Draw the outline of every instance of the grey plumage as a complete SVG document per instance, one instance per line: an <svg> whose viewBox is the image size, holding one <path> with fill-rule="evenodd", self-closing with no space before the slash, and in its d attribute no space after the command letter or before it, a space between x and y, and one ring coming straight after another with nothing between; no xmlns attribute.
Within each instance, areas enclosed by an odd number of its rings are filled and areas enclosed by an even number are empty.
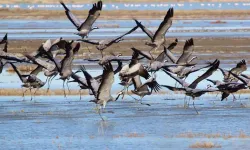
<svg viewBox="0 0 250 150"><path fill-rule="evenodd" d="M84 22L80 22L76 16L72 13L62 1L60 1L61 5L64 7L65 11L66 14L68 18L73 24L77 29L79 32L77 33L75 33L83 38L87 37L90 32L95 29L97 29L97 27L92 27L92 26L96 20L100 15L102 8L102 1L98 1L98 2L93 4L93 6L89 11L89 12L88 16Z"/></svg>

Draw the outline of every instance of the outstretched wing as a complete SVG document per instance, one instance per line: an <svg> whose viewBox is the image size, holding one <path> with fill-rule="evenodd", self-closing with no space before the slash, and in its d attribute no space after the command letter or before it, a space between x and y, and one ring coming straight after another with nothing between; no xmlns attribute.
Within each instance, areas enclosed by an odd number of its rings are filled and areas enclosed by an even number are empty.
<svg viewBox="0 0 250 150"><path fill-rule="evenodd" d="M172 24L172 20L174 13L174 9L172 8L170 8L167 13L164 19L160 25L158 29L155 33L154 38L153 36L153 41L156 41L157 39L161 39L163 36L164 38L167 31L171 26Z"/></svg>
<svg viewBox="0 0 250 150"><path fill-rule="evenodd" d="M31 71L30 75L36 75L34 76L38 75L42 70L44 68L38 65L33 71L32 69L32 73Z"/></svg>
<svg viewBox="0 0 250 150"><path fill-rule="evenodd" d="M161 88L161 87L156 80L153 79L152 81L148 82L146 81L142 86L146 85L149 86L150 89L156 91L154 92L159 92ZM149 78L149 80L150 80L150 79Z"/></svg>
<svg viewBox="0 0 250 150"><path fill-rule="evenodd" d="M215 61L213 65L203 74L194 81L193 80L193 84L192 82L188 87L194 89L195 89L198 84L198 83L212 75L214 71L216 71L219 67L220 61L218 60L216 61Z"/></svg>
<svg viewBox="0 0 250 150"><path fill-rule="evenodd" d="M85 77L89 88L92 92L95 97L97 97L97 92L99 87L99 83L96 83L98 82L94 79L93 78L85 69L85 68L81 66L82 67L81 70L83 73Z"/></svg>
<svg viewBox="0 0 250 150"><path fill-rule="evenodd" d="M81 23L78 19L67 7L62 0L61 2L60 0L61 5L64 7L65 11L66 14L68 18L73 24L77 29L78 31L80 29Z"/></svg>
<svg viewBox="0 0 250 150"><path fill-rule="evenodd" d="M135 19L133 20L136 22L137 26L139 26L143 32L147 34L150 39L153 40L153 38L154 34L144 26L137 20Z"/></svg>
<svg viewBox="0 0 250 150"><path fill-rule="evenodd" d="M97 3L93 4L93 6L89 11L88 17L87 18L84 23L80 26L80 30L85 28L89 29L87 28L91 27L96 20L100 15L102 8L102 1L98 1Z"/></svg>
<svg viewBox="0 0 250 150"><path fill-rule="evenodd" d="M172 91L185 91L185 88L179 88L166 85L160 85L163 87L167 88Z"/></svg>
<svg viewBox="0 0 250 150"><path fill-rule="evenodd" d="M104 68L102 77L102 81L98 90L97 97L98 102L99 100L103 101L107 101L109 100L111 95L111 91L112 85L114 81L114 75L113 68L111 64L112 63L109 63L105 65Z"/></svg>
<svg viewBox="0 0 250 150"><path fill-rule="evenodd" d="M162 70L172 78L175 80L184 87L187 87L189 84L183 80L175 76L164 69Z"/></svg>
<svg viewBox="0 0 250 150"><path fill-rule="evenodd" d="M164 61L166 57L166 52L165 54L166 51L165 50L163 51L159 54L155 60L161 62L163 62Z"/></svg>
<svg viewBox="0 0 250 150"><path fill-rule="evenodd" d="M8 35L7 32L0 42L0 44L4 44L8 42Z"/></svg>
<svg viewBox="0 0 250 150"><path fill-rule="evenodd" d="M5 44L3 50L5 52L7 52L8 46L8 34L6 33L2 40L1 42L0 40L0 45L3 44Z"/></svg>
<svg viewBox="0 0 250 150"><path fill-rule="evenodd" d="M54 70L56 66L53 64L39 58L35 58L35 57L28 55L24 55L35 64L36 64L42 67L43 68L44 68L50 71Z"/></svg>
<svg viewBox="0 0 250 150"><path fill-rule="evenodd" d="M118 37L110 41L107 45L108 46L113 45L111 44L116 43L121 40L122 40L123 37L129 34L130 34L135 31L138 27L139 26L136 26L130 30L122 35L121 35Z"/></svg>
<svg viewBox="0 0 250 150"><path fill-rule="evenodd" d="M164 51L167 57L168 59L169 57L169 61L170 59L173 63L177 63L178 59L177 60L176 56L172 55L174 54L164 46Z"/></svg>
<svg viewBox="0 0 250 150"><path fill-rule="evenodd" d="M149 51L142 51L137 49L133 47L134 48L131 48L133 51L141 55L150 60L153 60L154 59L150 53Z"/></svg>
<svg viewBox="0 0 250 150"><path fill-rule="evenodd" d="M186 63L187 62L189 57L192 55L194 49L194 45L192 37L191 39L187 40L184 46L182 55L180 57L177 62L178 64L182 63Z"/></svg>
<svg viewBox="0 0 250 150"><path fill-rule="evenodd" d="M14 70L17 74L21 81L24 82L24 81L21 74L20 73L17 68L13 63L10 63L10 64Z"/></svg>

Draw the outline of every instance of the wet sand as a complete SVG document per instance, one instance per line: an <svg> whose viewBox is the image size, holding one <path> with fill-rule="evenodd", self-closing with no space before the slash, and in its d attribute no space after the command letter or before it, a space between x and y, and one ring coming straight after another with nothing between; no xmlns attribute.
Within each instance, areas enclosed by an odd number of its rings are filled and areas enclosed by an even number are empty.
<svg viewBox="0 0 250 150"><path fill-rule="evenodd" d="M250 2L247 0L216 0L185 0L188 2ZM45 4L58 3L58 1L56 0L42 0L44 1L38 0L25 0L25 3L38 3ZM95 0L64 0L65 3L91 3L96 2ZM9 4L20 3L24 3L24 1L22 0L1 0L0 3L1 4ZM136 1L130 0L105 0L105 2L134 2ZM164 2L179 2L183 2L183 0L164 0ZM152 0L138 0L135 2L152 2ZM154 2L163 2L162 0L154 0Z"/></svg>
<svg viewBox="0 0 250 150"><path fill-rule="evenodd" d="M249 19L250 14L250 10L191 10L193 11L185 10L176 10L174 16L174 20L183 19L237 19ZM65 12L62 10L32 10L12 9L0 9L1 16L0 17L2 19L66 19ZM113 20L117 18L122 19L127 19L131 20L132 18L143 19L163 19L166 14L166 10L153 11L145 10L141 11L133 10L114 10L112 11L103 11L101 14L100 19L104 19ZM76 10L71 11L78 17L83 19L87 17L88 11L86 10L80 11Z"/></svg>

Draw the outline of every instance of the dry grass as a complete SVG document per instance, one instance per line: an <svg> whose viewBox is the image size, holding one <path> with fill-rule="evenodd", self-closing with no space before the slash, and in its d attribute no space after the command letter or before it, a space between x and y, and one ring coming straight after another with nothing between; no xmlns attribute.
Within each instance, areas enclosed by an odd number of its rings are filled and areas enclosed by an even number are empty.
<svg viewBox="0 0 250 150"><path fill-rule="evenodd" d="M14 88L10 89L6 88L7 89L3 88L5 89L0 89L0 95L3 96L22 96L23 93L26 89L21 90L20 88L16 89ZM57 89L49 90L47 93L47 89L38 89L36 93L37 96L42 95L46 96L53 95L64 95L64 93L63 89ZM175 92L164 90L162 90L157 93L152 93L154 94L161 95L165 95L172 96L176 94L184 94L184 92L179 91L175 91ZM70 93L67 89L66 91L66 94L69 95L80 95L79 90L70 90ZM248 90L243 90L236 93L239 94L241 93L245 94L249 94L250 92L249 88ZM81 95L89 95L88 90L81 90ZM30 91L28 89L25 93L25 95L30 95ZM219 93L221 92L211 92L213 93L208 93L214 95ZM120 92L120 90L118 91L114 91L111 93L115 94L119 92ZM134 94L130 91L128 91L128 94ZM34 93L35 89L32 89L32 94ZM195 135L190 134L190 138L191 137Z"/></svg>
<svg viewBox="0 0 250 150"><path fill-rule="evenodd" d="M146 136L144 134L140 134L136 132L130 132L132 133L127 133L123 135L113 135L113 138L124 138L122 137L131 138L142 138Z"/></svg>
<svg viewBox="0 0 250 150"><path fill-rule="evenodd" d="M18 89L0 89L0 95L3 96L22 96L24 90ZM47 96L52 95L64 95L64 93L63 89L48 90L50 91L47 94L47 89L39 89L36 93L37 97L39 95L43 95ZM70 90L70 91L69 93L67 89L66 92L66 94L69 95L80 95L79 90ZM81 94L84 95L88 95L88 91L86 89L85 91L81 91ZM25 96L31 94L29 90L28 89L25 93ZM34 88L32 91L32 96L35 90Z"/></svg>
<svg viewBox="0 0 250 150"><path fill-rule="evenodd" d="M221 138L225 139L238 138L250 138L250 136L245 133L244 131L240 131L239 133L235 135L223 133L198 133L188 132L182 133L176 136L178 138L203 138L212 139Z"/></svg>
<svg viewBox="0 0 250 150"><path fill-rule="evenodd" d="M226 21L217 20L209 23L213 24L223 24L228 23Z"/></svg>
<svg viewBox="0 0 250 150"><path fill-rule="evenodd" d="M189 146L189 148L221 148L221 145L217 144L212 143L214 142L207 141L203 141L201 142L197 142Z"/></svg>
<svg viewBox="0 0 250 150"><path fill-rule="evenodd" d="M53 4L58 3L58 0L1 0L0 3L1 4L6 4L23 3L34 3L49 4ZM184 2L236 2L236 0L187 0ZM80 3L78 4L93 3L97 1L97 0L64 0L65 3ZM129 2L135 2L134 0L102 0L106 3L115 2L124 2L122 3ZM163 2L162 0L136 0L136 2ZM179 2L183 2L183 0L164 0L164 2ZM248 2L248 0L237 0L237 2Z"/></svg>
<svg viewBox="0 0 250 150"><path fill-rule="evenodd" d="M129 138L140 138L144 137L144 134L141 134L134 132L130 133L127 133L125 136Z"/></svg>
<svg viewBox="0 0 250 150"><path fill-rule="evenodd" d="M230 17L232 19L242 19L247 18L250 14L250 10L191 10L193 11L187 10L176 10L175 13L175 20L180 19L198 19L202 18L211 19ZM67 19L63 10L33 10L13 9L0 9L0 13L2 14L0 18L3 19ZM111 19L111 20L116 18L123 19L130 19L134 18L141 19L163 19L166 13L166 10L157 11L151 10L112 10L110 11L103 11L100 17L100 19ZM77 15L80 18L85 18L89 11L85 10L73 10L73 13Z"/></svg>

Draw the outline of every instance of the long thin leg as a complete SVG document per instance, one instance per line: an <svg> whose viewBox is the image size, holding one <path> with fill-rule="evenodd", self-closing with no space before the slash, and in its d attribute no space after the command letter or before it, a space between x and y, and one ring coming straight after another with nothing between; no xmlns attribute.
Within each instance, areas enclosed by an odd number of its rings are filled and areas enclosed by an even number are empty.
<svg viewBox="0 0 250 150"><path fill-rule="evenodd" d="M184 98L184 103L183 107L186 108L187 107L186 96L186 94Z"/></svg>
<svg viewBox="0 0 250 150"><path fill-rule="evenodd" d="M131 97L136 101L140 101L129 94L127 95Z"/></svg>
<svg viewBox="0 0 250 150"><path fill-rule="evenodd" d="M98 107L98 113L100 117L102 120L103 121L105 121L101 114L101 107L102 106Z"/></svg>
<svg viewBox="0 0 250 150"><path fill-rule="evenodd" d="M151 106L151 105L147 103L143 103L142 100L143 96L141 96L139 101L140 103L140 104L144 105Z"/></svg>
<svg viewBox="0 0 250 150"><path fill-rule="evenodd" d="M23 100L24 101L25 100L24 93L25 95L25 91L26 93L28 89L26 89L23 93L23 89L22 87L23 96L22 94Z"/></svg>
<svg viewBox="0 0 250 150"><path fill-rule="evenodd" d="M47 77L48 81L48 85L46 93L48 93L50 86L50 81L51 77Z"/></svg>
<svg viewBox="0 0 250 150"><path fill-rule="evenodd" d="M36 92L37 92L39 88L36 88L35 92L34 93L34 100L35 98Z"/></svg>
<svg viewBox="0 0 250 150"><path fill-rule="evenodd" d="M64 83L65 85L65 80L63 80L63 84L64 96L66 99L66 95L65 87Z"/></svg>
<svg viewBox="0 0 250 150"><path fill-rule="evenodd" d="M32 99L32 89L30 88L29 87L31 98L30 102L31 100L32 102L33 97Z"/></svg>
<svg viewBox="0 0 250 150"><path fill-rule="evenodd" d="M56 76L57 75L53 75L49 82L49 85L48 90L50 89L50 84L51 86L52 81ZM48 91L47 91L47 92L48 92Z"/></svg>
<svg viewBox="0 0 250 150"><path fill-rule="evenodd" d="M189 97L188 102L188 109L189 107L191 97Z"/></svg>
<svg viewBox="0 0 250 150"><path fill-rule="evenodd" d="M68 79L66 83L68 90L69 94L70 92L69 85L68 84L69 80Z"/></svg>
<svg viewBox="0 0 250 150"><path fill-rule="evenodd" d="M233 97L233 101L237 100L236 99L235 95L233 94L232 93Z"/></svg>
<svg viewBox="0 0 250 150"><path fill-rule="evenodd" d="M82 89L79 90L80 96L80 101L81 99L81 91Z"/></svg>
<svg viewBox="0 0 250 150"><path fill-rule="evenodd" d="M199 113L196 108L193 100L193 106L197 114L199 114Z"/></svg>

